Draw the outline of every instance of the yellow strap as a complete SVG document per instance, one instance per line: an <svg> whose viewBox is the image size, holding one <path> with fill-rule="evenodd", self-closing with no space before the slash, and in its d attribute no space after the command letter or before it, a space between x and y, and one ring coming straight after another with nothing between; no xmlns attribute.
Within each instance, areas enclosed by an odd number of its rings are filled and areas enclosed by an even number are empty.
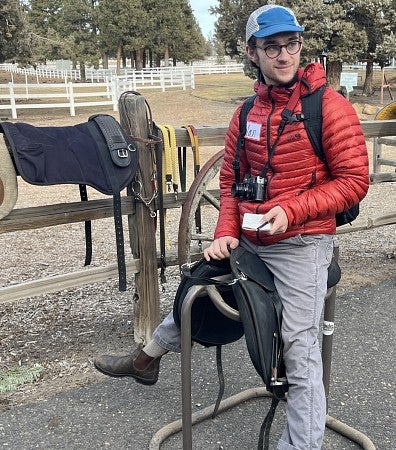
<svg viewBox="0 0 396 450"><path fill-rule="evenodd" d="M198 135L196 129L193 125L187 125L183 127L187 130L190 139L194 162L194 175L195 177L200 168L200 153Z"/></svg>
<svg viewBox="0 0 396 450"><path fill-rule="evenodd" d="M172 162L171 149L169 135L167 127L162 125L158 125L158 127L161 131L163 139L163 154L162 161L163 183L163 187L164 193L171 192L172 184Z"/></svg>
<svg viewBox="0 0 396 450"><path fill-rule="evenodd" d="M166 127L168 131L170 147L171 155L171 161L173 181L175 186L177 191L180 184L180 180L178 166L178 158L176 138L175 128L174 127L170 125L166 125Z"/></svg>
<svg viewBox="0 0 396 450"><path fill-rule="evenodd" d="M163 185L164 193L169 193L174 192L177 196L179 183L178 162L175 128L169 125L158 125L163 137L163 160L162 164L163 170ZM165 237L165 247L168 251L171 246L168 237L166 226L164 231ZM164 213L165 224L167 219L166 209Z"/></svg>
<svg viewBox="0 0 396 450"><path fill-rule="evenodd" d="M175 129L172 125L158 125L158 127L161 131L163 138L163 150L164 148L163 156L164 192L168 193L173 191L176 195L179 188L180 180L178 168L178 159L176 138Z"/></svg>

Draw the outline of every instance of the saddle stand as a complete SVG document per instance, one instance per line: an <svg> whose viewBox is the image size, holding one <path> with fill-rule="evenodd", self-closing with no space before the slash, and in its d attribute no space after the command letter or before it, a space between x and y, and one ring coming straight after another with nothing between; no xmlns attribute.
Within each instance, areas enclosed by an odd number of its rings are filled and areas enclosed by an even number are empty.
<svg viewBox="0 0 396 450"><path fill-rule="evenodd" d="M182 431L183 450L192 450L192 426L249 400L261 397L272 397L272 394L265 387L251 388L220 401L223 389L220 383L220 392L216 403L192 414L191 395L191 358L192 342L191 311L195 301L203 295L208 295L218 310L227 317L234 320L239 320L239 313L228 306L214 285L196 285L190 288L182 306L181 329L181 344L182 348L181 355L182 397L182 419L166 425L154 434L149 445L150 450L159 450L161 445L167 438L176 433ZM323 380L327 401L329 396L329 391L332 349L335 311L336 287L334 284L328 291L325 299L324 316L325 329L323 331L322 351L323 369ZM339 434L356 443L366 450L375 450L375 446L367 436L332 417L327 414L326 421L326 426ZM338 247L336 247L334 253L335 260L338 261Z"/></svg>

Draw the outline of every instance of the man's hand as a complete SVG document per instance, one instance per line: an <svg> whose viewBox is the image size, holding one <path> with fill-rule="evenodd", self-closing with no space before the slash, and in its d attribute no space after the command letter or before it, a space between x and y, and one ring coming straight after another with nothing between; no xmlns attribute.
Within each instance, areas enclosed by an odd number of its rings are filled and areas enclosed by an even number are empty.
<svg viewBox="0 0 396 450"><path fill-rule="evenodd" d="M217 260L228 258L230 257L229 249L235 249L239 244L239 239L229 236L225 236L214 240L209 247L204 250L204 257L208 262L211 258Z"/></svg>
<svg viewBox="0 0 396 450"><path fill-rule="evenodd" d="M269 235L278 234L286 232L288 225L288 219L286 214L284 210L279 206L275 206L266 213L263 218L262 222L271 222L271 229L267 232Z"/></svg>

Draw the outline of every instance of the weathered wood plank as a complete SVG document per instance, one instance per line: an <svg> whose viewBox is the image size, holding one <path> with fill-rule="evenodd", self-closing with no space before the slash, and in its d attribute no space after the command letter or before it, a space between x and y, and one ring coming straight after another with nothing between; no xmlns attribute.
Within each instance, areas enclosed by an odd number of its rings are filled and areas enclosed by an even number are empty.
<svg viewBox="0 0 396 450"><path fill-rule="evenodd" d="M374 217L369 217L364 220L358 220L350 225L345 225L337 229L337 234L344 234L351 233L359 231L369 230L380 227L395 224L396 222L396 211L388 214L383 215Z"/></svg>
<svg viewBox="0 0 396 450"><path fill-rule="evenodd" d="M113 207L112 198L107 199L91 200L84 202L76 202L64 203L34 207L14 209L8 216L0 220L0 234L16 231L35 229L71 223L107 218L113 216ZM177 200L173 194L164 194L164 208L169 209L183 207L187 192L178 192ZM122 203L122 215L134 214L135 206L130 197L124 196L121 201ZM219 189L209 191L217 198L219 198ZM154 201L154 208L158 210L158 201Z"/></svg>
<svg viewBox="0 0 396 450"><path fill-rule="evenodd" d="M396 160L385 159L383 158L378 158L377 160L377 164L382 165L386 165L396 167Z"/></svg>
<svg viewBox="0 0 396 450"><path fill-rule="evenodd" d="M118 265L115 263L106 266L98 267L88 267L83 270L74 272L47 277L10 286L0 288L0 303L12 302L40 295L48 294L71 288L78 288L88 284L91 284L118 277ZM126 263L127 275L132 276L140 271L140 259L135 259ZM174 250L173 252L168 252L166 259L167 266L173 266L177 264L177 255ZM157 257L157 265L159 266L161 260Z"/></svg>
<svg viewBox="0 0 396 450"><path fill-rule="evenodd" d="M158 273L156 259L156 217L152 217L152 211L142 202L135 201L135 213L128 216L129 231L131 251L134 257L140 259L140 270L135 275L134 312L134 332L135 342L144 343L151 340L152 334L159 321L159 290ZM150 134L145 98L132 92L126 92L119 99L120 123L128 134L137 137L135 144L139 153L139 167L137 178L141 184L141 199L150 199L153 195L153 184L152 175L155 170L153 166L153 155L150 148L144 141L148 139Z"/></svg>
<svg viewBox="0 0 396 450"><path fill-rule="evenodd" d="M25 208L14 209L9 215L0 220L0 234L9 232L47 227L64 224L105 218L113 216L113 203L111 198L106 199L94 200L83 202L73 202ZM129 214L133 212L133 205L126 197L122 199L122 210L123 214Z"/></svg>
<svg viewBox="0 0 396 450"><path fill-rule="evenodd" d="M0 288L0 303L15 301L30 297L47 294L60 291L64 289L75 288L88 284L104 281L118 276L118 267L116 263L111 265L99 267L88 267L84 270L43 278L6 287ZM128 276L139 272L140 263L139 259L126 263Z"/></svg>
<svg viewBox="0 0 396 450"><path fill-rule="evenodd" d="M396 173L387 173L383 172L385 173L376 173L370 174L370 181L371 183L386 182L391 182L396 181Z"/></svg>
<svg viewBox="0 0 396 450"><path fill-rule="evenodd" d="M396 119L394 120L387 120L381 121L377 120L369 121L362 121L361 124L366 139L375 137L392 136L396 136ZM224 146L224 140L227 129L227 125L220 125L213 127L197 127L197 132L200 146ZM188 133L184 128L177 128L176 131L177 146L190 146L190 141Z"/></svg>
<svg viewBox="0 0 396 450"><path fill-rule="evenodd" d="M392 137L386 137L378 138L378 143L381 144L393 146L396 146L396 137L394 136Z"/></svg>
<svg viewBox="0 0 396 450"><path fill-rule="evenodd" d="M372 121L362 121L361 123L364 134L366 139L375 137L392 136L396 136L396 120L386 120L382 121L378 120Z"/></svg>

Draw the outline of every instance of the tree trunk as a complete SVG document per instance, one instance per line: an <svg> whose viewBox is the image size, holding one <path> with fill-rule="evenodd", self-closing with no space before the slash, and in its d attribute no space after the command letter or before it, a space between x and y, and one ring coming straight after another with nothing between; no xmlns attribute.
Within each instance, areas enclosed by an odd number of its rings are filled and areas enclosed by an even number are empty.
<svg viewBox="0 0 396 450"><path fill-rule="evenodd" d="M333 61L327 60L327 64L326 71L328 85L333 88L337 90L341 89L340 88L340 78L342 70L342 62L340 61Z"/></svg>
<svg viewBox="0 0 396 450"><path fill-rule="evenodd" d="M108 64L109 60L107 52L106 54L105 52L102 56L102 63L103 69L108 69Z"/></svg>
<svg viewBox="0 0 396 450"><path fill-rule="evenodd" d="M130 58L130 68L133 69L135 68L136 64L136 53L133 49L133 51L131 51L129 56Z"/></svg>
<svg viewBox="0 0 396 450"><path fill-rule="evenodd" d="M154 67L154 57L152 49L149 49L149 66L150 68Z"/></svg>
<svg viewBox="0 0 396 450"><path fill-rule="evenodd" d="M80 69L80 78L81 82L86 82L86 69L84 61L79 63Z"/></svg>
<svg viewBox="0 0 396 450"><path fill-rule="evenodd" d="M363 86L363 90L362 94L368 96L370 96L374 94L373 83L373 60L367 60L366 65L366 72L364 84Z"/></svg>
<svg viewBox="0 0 396 450"><path fill-rule="evenodd" d="M137 49L135 53L135 62L136 70L141 71L143 67L142 58L142 49Z"/></svg>
<svg viewBox="0 0 396 450"><path fill-rule="evenodd" d="M169 46L167 45L165 50L164 61L164 66L167 67L169 66L169 58L170 60L169 53Z"/></svg>
<svg viewBox="0 0 396 450"><path fill-rule="evenodd" d="M116 69L116 73L118 77L120 75L121 67L122 48L122 44L120 43L117 48L116 59L117 57Z"/></svg>
<svg viewBox="0 0 396 450"><path fill-rule="evenodd" d="M147 54L146 49L142 49L142 56L143 68L146 68L147 66Z"/></svg>

